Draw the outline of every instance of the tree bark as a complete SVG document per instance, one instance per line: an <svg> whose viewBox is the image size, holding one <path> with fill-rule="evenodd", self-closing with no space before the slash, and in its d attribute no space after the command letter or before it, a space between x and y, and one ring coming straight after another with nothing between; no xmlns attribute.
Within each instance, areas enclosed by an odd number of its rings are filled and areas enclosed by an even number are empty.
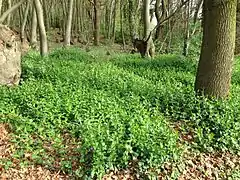
<svg viewBox="0 0 240 180"><path fill-rule="evenodd" d="M129 10L128 15L129 15L128 17L129 21L128 19L129 23L130 33L130 35L133 40L137 33L135 18L136 12L134 12L134 4L133 0L128 0L129 9L127 10Z"/></svg>
<svg viewBox="0 0 240 180"><path fill-rule="evenodd" d="M144 0L144 11L143 9L144 13L144 35L146 40L150 35L149 41L148 39L147 44L145 55L147 57L151 57L149 56L153 57L155 53L155 48L152 38L150 34L150 11L149 13L150 5L150 0Z"/></svg>
<svg viewBox="0 0 240 180"><path fill-rule="evenodd" d="M49 21L47 7L46 0L42 0L42 4L44 15L44 22L46 31L48 31L49 27Z"/></svg>
<svg viewBox="0 0 240 180"><path fill-rule="evenodd" d="M191 15L190 8L190 1L185 5L184 14L184 32L185 30L184 35L183 50L183 56L187 56L188 54L189 45L190 43L189 44L190 32L190 13Z"/></svg>
<svg viewBox="0 0 240 180"><path fill-rule="evenodd" d="M43 11L42 6L39 0L34 0L34 3L36 11L38 24L40 37L40 52L42 56L46 56L48 53L48 46L46 32L44 22Z"/></svg>
<svg viewBox="0 0 240 180"><path fill-rule="evenodd" d="M27 1L26 9L25 10L23 20L21 27L21 34L20 32L21 36L21 42L23 42L25 37L25 27L27 22L27 18L29 10L30 3L31 2Z"/></svg>
<svg viewBox="0 0 240 180"><path fill-rule="evenodd" d="M94 45L98 46L99 45L99 41L100 27L100 4L99 0L94 0L94 34L93 32L94 38Z"/></svg>
<svg viewBox="0 0 240 180"><path fill-rule="evenodd" d="M9 26L11 19L11 13L9 13L7 19L7 25ZM9 10L12 6L12 1L10 0L8 0L8 8Z"/></svg>
<svg viewBox="0 0 240 180"><path fill-rule="evenodd" d="M112 25L113 23L112 32L112 41L114 44L116 33L116 25L117 11L118 0L115 0L114 2L115 4L114 5L113 18L113 22Z"/></svg>
<svg viewBox="0 0 240 180"><path fill-rule="evenodd" d="M126 42L125 41L124 28L123 29L124 24L123 20L124 16L123 14L124 8L124 3L123 5L124 0L120 0L120 26L122 39L123 49L125 49Z"/></svg>
<svg viewBox="0 0 240 180"><path fill-rule="evenodd" d="M2 14L2 10L3 0L0 0L0 16Z"/></svg>
<svg viewBox="0 0 240 180"><path fill-rule="evenodd" d="M72 19L73 11L73 0L69 0L69 3L68 16L66 24L66 29L64 41L64 45L66 46L70 46L71 36Z"/></svg>
<svg viewBox="0 0 240 180"><path fill-rule="evenodd" d="M147 37L149 35L150 31L150 15L149 11L150 5L150 0L144 0L144 36Z"/></svg>
<svg viewBox="0 0 240 180"><path fill-rule="evenodd" d="M31 31L30 44L32 48L36 48L37 42L37 20L36 11L33 5L32 12L31 27Z"/></svg>
<svg viewBox="0 0 240 180"><path fill-rule="evenodd" d="M237 2L237 11L236 20L237 18L236 23L236 34L235 49L235 54L238 55L240 54L240 0L237 0L238 4Z"/></svg>
<svg viewBox="0 0 240 180"><path fill-rule="evenodd" d="M216 0L204 0L203 9L203 37L200 60L199 62L195 84L195 89L197 93L202 93L205 95L210 97L223 98L227 97L229 94L230 84L232 72L232 68L234 55L235 38L236 22L236 12L237 0L226 0L222 1Z"/></svg>
<svg viewBox="0 0 240 180"><path fill-rule="evenodd" d="M164 19L166 18L167 14L166 6L166 2L165 1L167 0L156 0L155 7L155 11L157 22L159 23ZM163 33L164 25L161 25L157 27L156 30L155 39L160 39L158 40L163 41L164 37Z"/></svg>
<svg viewBox="0 0 240 180"><path fill-rule="evenodd" d="M62 8L62 15L63 17L61 21L60 22L60 23L62 26L61 25L62 29L62 35L64 40L65 36L64 38L66 31L66 20L63 18L67 16L67 11L66 13L67 9L66 11L67 7L67 5L65 1L63 0L61 0Z"/></svg>

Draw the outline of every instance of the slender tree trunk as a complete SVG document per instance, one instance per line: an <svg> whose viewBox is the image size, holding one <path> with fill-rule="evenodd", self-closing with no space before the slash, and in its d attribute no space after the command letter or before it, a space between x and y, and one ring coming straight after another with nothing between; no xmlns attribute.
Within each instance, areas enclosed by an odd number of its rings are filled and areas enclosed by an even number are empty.
<svg viewBox="0 0 240 180"><path fill-rule="evenodd" d="M66 29L64 41L64 45L66 46L70 46L71 36L72 19L73 11L73 0L69 0L69 5L68 16L66 24Z"/></svg>
<svg viewBox="0 0 240 180"><path fill-rule="evenodd" d="M21 8L18 8L18 12L19 18L18 17L19 23L19 27L22 23L23 16L22 13Z"/></svg>
<svg viewBox="0 0 240 180"><path fill-rule="evenodd" d="M82 27L82 21L81 23L82 19L82 13L81 4L81 0L77 0L76 3L77 17L77 25L78 23L77 27L77 31L78 33L82 33L83 32Z"/></svg>
<svg viewBox="0 0 240 180"><path fill-rule="evenodd" d="M104 17L104 32L105 38L108 38L109 39L108 35L109 33L108 34L109 28L109 22L110 14L109 16L110 12L109 7L106 7ZM106 3L109 4L109 2L110 1L106 0Z"/></svg>
<svg viewBox="0 0 240 180"><path fill-rule="evenodd" d="M36 11L38 24L40 37L40 52L42 56L46 56L48 52L48 46L46 32L44 22L43 11L42 6L39 0L34 0L34 3Z"/></svg>
<svg viewBox="0 0 240 180"><path fill-rule="evenodd" d="M94 45L98 46L99 44L100 27L100 4L99 0L94 0L94 34L93 32L94 38Z"/></svg>
<svg viewBox="0 0 240 180"><path fill-rule="evenodd" d="M37 18L36 11L33 5L32 12L31 27L31 32L30 43L31 47L35 49L37 44Z"/></svg>
<svg viewBox="0 0 240 180"><path fill-rule="evenodd" d="M111 39L111 32L113 21L113 13L114 5L113 7L114 0L111 0L110 2L110 6L109 10L106 11L109 12L105 15L107 15L107 27L106 25L107 29L107 38L110 39Z"/></svg>
<svg viewBox="0 0 240 180"><path fill-rule="evenodd" d="M78 22L77 18L78 16L77 12L78 13L77 9L76 5L77 7L76 1L72 2L75 3L75 6L73 6L72 11L72 28L71 26L72 30L71 29L73 36L74 34L74 39L77 32Z"/></svg>
<svg viewBox="0 0 240 180"><path fill-rule="evenodd" d="M128 11L129 10L128 14L130 15L128 17L129 21L130 35L133 40L134 38L134 37L136 34L137 33L135 20L134 5L134 4L133 0L128 0L129 7Z"/></svg>
<svg viewBox="0 0 240 180"><path fill-rule="evenodd" d="M184 36L183 52L183 54L182 52L183 56L187 56L188 54L189 45L190 29L190 23L189 25L190 21L189 23L190 19L190 2L189 2L185 5L184 16L185 16L184 19L184 31L185 29Z"/></svg>
<svg viewBox="0 0 240 180"><path fill-rule="evenodd" d="M120 19L121 33L122 39L123 49L125 49L125 44L126 46L125 39L125 38L123 26L124 26L123 23L123 17L124 19L123 14L123 7L124 9L123 4L124 0L120 0Z"/></svg>
<svg viewBox="0 0 240 180"><path fill-rule="evenodd" d="M44 22L46 31L48 31L49 27L49 21L47 7L46 0L42 0L42 4L44 15Z"/></svg>
<svg viewBox="0 0 240 180"><path fill-rule="evenodd" d="M83 13L84 15L84 9L81 9L80 15L79 18L80 24L79 25L80 27L78 28L82 31L80 32L84 32L84 22L83 21L84 17ZM81 7L83 4L83 2L82 1L79 2L80 4Z"/></svg>
<svg viewBox="0 0 240 180"><path fill-rule="evenodd" d="M186 56L188 55L189 47L191 43L191 39L194 35L197 29L198 25L197 23L199 12L202 6L203 0L198 0L196 4L196 8L195 6L194 11L193 22L192 26L193 24L193 28L191 31L190 26L190 14L191 14L193 13L189 10L191 9L194 7L190 6L190 9L188 9L188 23L184 25L187 25L185 29L185 35L184 42L183 55Z"/></svg>
<svg viewBox="0 0 240 180"><path fill-rule="evenodd" d="M149 11L150 7L150 0L144 0L144 36L147 37L149 35L150 31L150 15Z"/></svg>
<svg viewBox="0 0 240 180"><path fill-rule="evenodd" d="M155 11L156 17L158 24L160 21L161 15L160 14L160 10L161 0L156 0L155 7ZM160 36L160 26L157 28L156 29L155 39L158 39Z"/></svg>
<svg viewBox="0 0 240 180"><path fill-rule="evenodd" d="M227 0L223 1L215 0L204 0L203 9L203 39L200 59L198 67L196 79L195 84L195 88L196 92L204 93L204 95L218 98L224 98L229 95L230 83L231 79L233 62L234 54L235 32L236 26L236 12L237 0Z"/></svg>
<svg viewBox="0 0 240 180"><path fill-rule="evenodd" d="M25 38L25 28L27 21L28 14L29 10L30 3L31 2L27 1L26 9L25 10L23 20L21 27L21 34L20 32L21 36L21 42L23 42Z"/></svg>
<svg viewBox="0 0 240 180"><path fill-rule="evenodd" d="M11 13L9 13L7 19L7 25L9 26L11 19ZM10 0L8 0L8 8L9 10L12 6L12 1Z"/></svg>
<svg viewBox="0 0 240 180"><path fill-rule="evenodd" d="M238 55L240 54L240 0L236 0L238 1L237 6L237 15L236 20L237 18L236 25L236 34L235 49L235 54Z"/></svg>
<svg viewBox="0 0 240 180"><path fill-rule="evenodd" d="M192 23L196 24L198 18L199 12L202 6L203 0L198 0L198 1L195 8L194 18L194 22Z"/></svg>
<svg viewBox="0 0 240 180"><path fill-rule="evenodd" d="M113 16L113 21L112 25L113 23L112 32L112 40L114 44L116 32L116 22L117 10L118 0L115 0Z"/></svg>
<svg viewBox="0 0 240 180"><path fill-rule="evenodd" d="M63 17L61 21L60 22L60 23L62 26L61 25L62 29L63 40L65 37L64 36L66 33L66 22L65 18L67 15L67 11L66 13L67 9L66 11L67 6L66 8L67 5L66 5L64 0L61 0L62 7L63 11L62 12L63 14L62 15Z"/></svg>
<svg viewBox="0 0 240 180"><path fill-rule="evenodd" d="M156 18L158 23L159 23L164 19L166 18L167 14L166 4L166 0L156 0L155 9ZM163 41L165 37L164 36L164 25L161 25L156 28L155 40L156 39L160 39L158 40Z"/></svg>
<svg viewBox="0 0 240 180"><path fill-rule="evenodd" d="M1 0L0 1L0 17L2 13L2 5L3 1Z"/></svg>
<svg viewBox="0 0 240 180"><path fill-rule="evenodd" d="M171 23L169 23L169 29L168 33L169 31L169 36L167 40L167 46L165 51L167 52L165 53L170 53L171 51L172 42L173 34L173 30L175 25L175 21L171 21Z"/></svg>
<svg viewBox="0 0 240 180"><path fill-rule="evenodd" d="M144 0L144 35L146 40L150 34L150 11L149 13L150 5L150 0ZM145 56L150 57L150 56L153 57L155 53L155 48L151 35L149 39L147 42L147 47L146 49Z"/></svg>

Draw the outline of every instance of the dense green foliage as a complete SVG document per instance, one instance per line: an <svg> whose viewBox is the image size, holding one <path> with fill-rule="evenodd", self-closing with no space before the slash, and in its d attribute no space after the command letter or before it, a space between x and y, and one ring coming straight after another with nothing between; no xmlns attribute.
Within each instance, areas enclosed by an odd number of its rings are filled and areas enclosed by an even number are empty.
<svg viewBox="0 0 240 180"><path fill-rule="evenodd" d="M231 180L235 180L240 179L240 171L238 170L236 170L232 172L232 175L227 179Z"/></svg>
<svg viewBox="0 0 240 180"><path fill-rule="evenodd" d="M228 100L212 100L202 97L196 97L193 90L196 66L196 62L190 60L178 58L174 56L166 56L168 57L161 56L161 59L150 61L147 60L143 61L137 59L133 60L126 59L125 62L122 58L119 62L115 63L129 72L133 73L150 81L153 86L149 85L142 90L139 95L147 98L152 106L159 106L160 112L161 112L175 120L189 120L189 122L196 130L197 136L196 141L198 142L197 146L206 149L211 150L214 148L221 150L225 150L229 149L234 150L240 150L240 141L239 137L240 123L240 109L238 105L240 98L238 94L240 86L239 85L238 70L240 66L237 62L234 69L236 69L233 75L233 82L231 96Z"/></svg>
<svg viewBox="0 0 240 180"><path fill-rule="evenodd" d="M136 161L139 172L143 173L152 168L159 170L163 162L167 161L176 160L181 152L182 148L178 141L178 133L169 125L177 121L187 121L190 128L195 129L195 148L210 150L216 149L240 151L240 107L238 106L240 99L239 95L240 83L238 70L240 65L236 64L233 80L231 97L227 100L217 101L195 96L193 89L196 66L196 62L184 58L180 56L168 55L162 55L154 60L140 59L138 55L117 55L113 57L99 56L95 53L88 53L75 49L64 50L60 49L51 53L49 57L44 59L33 53L26 56L23 61L23 79L20 86L14 88L0 87L0 104L1 122L10 122L15 135L13 140L17 148L14 157L24 159L24 153L31 152L33 162L42 164L53 169L54 154L58 157L61 168L65 171L74 172L77 176L89 175L101 177L106 170L116 168L126 168L131 161ZM76 155L69 155L68 145L64 143L64 136L67 132L74 141ZM76 168L71 164L73 160L81 163L80 167ZM26 160L22 163L30 163ZM49 147L54 150L48 151Z"/></svg>
<svg viewBox="0 0 240 180"><path fill-rule="evenodd" d="M64 146L62 137L60 135L67 131L76 139L81 157L77 157L79 162L83 162L83 166L75 172L80 176L87 173L96 174L100 176L108 169L126 167L131 160L138 159L138 168L142 173L151 167L158 168L164 161L175 159L178 157L180 150L177 146L177 134L170 129L166 121L156 108L147 107L148 101L143 99L133 92L141 91L142 87L147 85L141 78L125 71L110 62L92 62L94 57L75 50L65 51L61 50L55 52L50 55L49 59L43 59L33 54L28 55L24 60L23 65L23 80L21 86L14 88L1 88L1 114L6 116L1 120L10 121L17 134L16 141L19 147L15 157L22 158L27 151L33 152L33 159L37 162L51 167L53 160L51 156L47 151L45 147L50 141L58 153L59 158L67 156L67 150ZM62 167L71 170L71 161L61 160Z"/></svg>

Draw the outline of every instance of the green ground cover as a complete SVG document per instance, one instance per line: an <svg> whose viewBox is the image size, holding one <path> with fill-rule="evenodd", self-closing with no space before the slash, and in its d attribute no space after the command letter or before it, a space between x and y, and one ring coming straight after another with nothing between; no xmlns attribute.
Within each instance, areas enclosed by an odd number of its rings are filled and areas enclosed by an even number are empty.
<svg viewBox="0 0 240 180"><path fill-rule="evenodd" d="M20 160L21 167L33 163L42 165L50 169L58 169L78 177L96 177L101 178L107 170L116 169L125 169L134 165L140 175L151 174L158 174L164 162L177 162L186 146L190 146L196 150L213 152L218 150L238 153L240 149L240 98L239 94L240 86L240 64L237 59L233 76L231 94L228 100L209 100L203 97L196 97L194 93L194 82L197 62L175 55L161 55L153 60L141 59L138 55L116 54L107 56L96 51L85 52L78 49L55 49L48 58L42 58L33 52L23 57L23 72L20 86L12 88L0 87L0 122L9 123L13 132L12 141L15 145L14 158ZM178 122L182 123L182 132L193 131L194 139L192 143L181 143L180 134L172 125ZM7 158L0 161L6 168L12 166L13 162ZM30 158L25 154L31 154Z"/></svg>

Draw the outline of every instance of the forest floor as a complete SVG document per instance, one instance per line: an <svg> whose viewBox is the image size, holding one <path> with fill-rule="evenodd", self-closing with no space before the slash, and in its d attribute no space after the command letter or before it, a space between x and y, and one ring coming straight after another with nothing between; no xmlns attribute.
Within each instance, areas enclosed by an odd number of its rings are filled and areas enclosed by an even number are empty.
<svg viewBox="0 0 240 180"><path fill-rule="evenodd" d="M157 179L177 179L181 180L194 179L240 179L240 157L232 141L217 139L217 134L212 138L212 131L208 134L201 134L199 128L184 119L203 116L202 108L195 114L196 99L192 100L187 99L192 93L195 63L174 55L165 55L159 56L154 60L141 60L138 55L127 55L119 45L112 47L103 46L99 48L87 46L79 50L58 50L52 53L47 61L32 52L24 58L22 82L19 87L10 89L1 87L0 104L0 179L74 179L79 178L79 168L86 165L79 159L82 155L81 147L87 148L93 146L97 155L96 161L91 169L102 172L102 167L107 168L102 164L110 156L115 162L128 163L127 168L110 170L101 175L103 179L149 179L132 161L124 161L119 157L113 157L122 153L117 150L128 150L120 144L127 143L134 144L131 153L144 152L144 157L156 159L164 159L158 172ZM203 130L214 128L218 129L218 124L209 124L204 118L203 123L199 123ZM239 80L237 72L233 79L234 86L233 95L237 93ZM121 129L126 129L128 141L122 140L118 141L121 136ZM160 147L154 139L164 144L166 151L159 152ZM204 101L203 109L211 107L212 103ZM229 129L220 129L223 135L228 134ZM156 98L162 103L160 107L155 108L157 104ZM159 126L155 121L151 122L156 117L160 122ZM155 115L152 111L157 109L161 112ZM142 162L148 165L148 160L143 158ZM159 130L159 134L153 133L152 129ZM176 155L178 160L169 158ZM182 103L187 107L181 110ZM93 121L99 119L103 124ZM112 165L109 158L106 163ZM143 125L134 127L138 123ZM213 107L222 107L218 104ZM106 121L110 118L113 122ZM129 127L132 132L127 132ZM105 146L99 145L106 142ZM189 108L184 104L190 104ZM114 142L119 143L115 147ZM151 169L149 164L146 168ZM214 114L219 112L214 110ZM141 133L137 131L143 129ZM150 163L154 164L155 160ZM220 150L223 146L224 150Z"/></svg>
<svg viewBox="0 0 240 180"><path fill-rule="evenodd" d="M178 180L211 179L226 179L238 180L240 177L240 172L236 170L240 168L240 156L229 153L201 153L191 152L191 150L187 150L183 155L184 162L173 164L168 163L164 164L162 172L159 174L158 179L165 179L171 177L171 175L176 169L182 173L178 175ZM18 179L25 180L40 180L40 179L44 180L49 179L56 180L60 180L75 179L70 176L59 170L55 171L50 170L40 165L33 165L25 167L21 167L19 160L13 158L13 152L17 150L14 148L14 144L10 142L10 138L11 134L8 124L0 124L0 159L10 159L14 164L14 166L10 168L4 169L4 167L0 165L0 175L1 180L14 180ZM116 179L114 180L123 179L130 180L139 179L133 169L127 169L121 171L111 172L103 177L104 180L109 180ZM193 138L188 135L181 140L188 140ZM31 158L31 154L26 154L27 158Z"/></svg>

